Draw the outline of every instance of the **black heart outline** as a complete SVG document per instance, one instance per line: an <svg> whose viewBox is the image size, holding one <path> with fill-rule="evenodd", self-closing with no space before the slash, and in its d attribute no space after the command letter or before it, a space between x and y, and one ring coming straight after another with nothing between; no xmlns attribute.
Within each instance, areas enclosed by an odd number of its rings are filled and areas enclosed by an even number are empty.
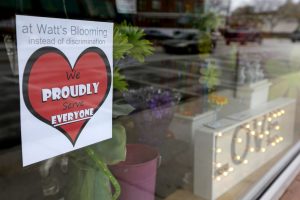
<svg viewBox="0 0 300 200"><path fill-rule="evenodd" d="M23 77L23 91L22 89L24 101L27 108L34 116L43 122L58 130L62 133L67 137L74 147L77 140L83 129L89 121L91 119L87 119L81 127L73 143L72 139L65 130L58 126L56 127L52 126L49 121L40 116L34 109L31 104L29 99L28 92L28 83L31 70L33 65L39 57L47 53L56 53L62 56L68 63L72 71L75 69L77 63L81 57L85 54L89 52L94 52L98 54L103 60L105 64L108 78L107 79L107 89L105 94L102 100L94 110L94 114L96 113L98 109L99 109L106 99L109 93L111 86L111 70L110 65L105 53L99 48L97 47L90 47L84 50L78 57L75 63L73 69L68 59L63 52L58 49L54 47L48 46L39 49L34 52L30 57L27 62L25 66Z"/></svg>

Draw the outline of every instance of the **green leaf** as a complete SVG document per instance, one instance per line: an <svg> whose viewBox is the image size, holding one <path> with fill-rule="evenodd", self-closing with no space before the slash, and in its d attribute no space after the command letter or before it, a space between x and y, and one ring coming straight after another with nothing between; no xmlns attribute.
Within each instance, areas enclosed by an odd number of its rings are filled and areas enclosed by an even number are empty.
<svg viewBox="0 0 300 200"><path fill-rule="evenodd" d="M113 54L113 58L116 63L127 56L134 58L140 62L144 62L145 57L152 54L154 50L152 43L147 40L143 39L144 31L140 28L128 25L124 22L123 24L114 26L114 35ZM119 69L115 66L114 70L113 85L114 89L121 91L127 90L128 86L124 76L119 73Z"/></svg>
<svg viewBox="0 0 300 200"><path fill-rule="evenodd" d="M113 88L117 90L123 92L121 91L126 91L128 87L127 81L125 80L125 76L121 75L119 71L119 68L115 67L114 69L113 82Z"/></svg>
<svg viewBox="0 0 300 200"><path fill-rule="evenodd" d="M114 126L113 124L112 134L113 134L112 138L96 144L91 146L91 148L95 151L95 155L100 157L101 161L102 160L109 165L115 164L121 161L124 161L126 156L126 132L125 128L121 125L119 124L115 124Z"/></svg>
<svg viewBox="0 0 300 200"><path fill-rule="evenodd" d="M150 55L152 54L154 50L152 46L151 47L152 43L147 40L139 40L138 42L134 43L134 48L131 49L130 54L131 56L140 62L144 62L145 57Z"/></svg>
<svg viewBox="0 0 300 200"><path fill-rule="evenodd" d="M132 45L132 46L127 53L127 54L140 62L144 62L144 58L147 56L151 55L153 53L154 49L151 42L147 40L143 39L143 38L145 34L143 30L141 28L132 26L125 23L119 25L118 28L120 32L121 33L127 36L128 42L128 43Z"/></svg>
<svg viewBox="0 0 300 200"><path fill-rule="evenodd" d="M129 114L134 110L135 110L135 108L128 104L113 104L113 117L115 118L121 116L125 116Z"/></svg>
<svg viewBox="0 0 300 200"><path fill-rule="evenodd" d="M128 37L123 33L119 30L118 26L116 26L114 27L113 44L113 58L114 60L118 60L123 59L128 52L133 48L133 45L128 42Z"/></svg>
<svg viewBox="0 0 300 200"><path fill-rule="evenodd" d="M69 173L66 196L67 200L112 200L111 186L108 178L102 170L100 170L98 165L91 159L87 155L84 151L80 150L72 153L70 158ZM93 155L98 157L106 163L111 165L119 162L125 160L126 154L126 135L125 128L119 124L114 124L112 132L114 136L110 139L88 147L92 149L96 153Z"/></svg>
<svg viewBox="0 0 300 200"><path fill-rule="evenodd" d="M69 176L67 181L67 185L65 197L66 200L103 200L103 199L107 200L111 200L112 198L110 183L108 178L103 171L96 168L84 166L85 165L79 165L71 160L69 167Z"/></svg>

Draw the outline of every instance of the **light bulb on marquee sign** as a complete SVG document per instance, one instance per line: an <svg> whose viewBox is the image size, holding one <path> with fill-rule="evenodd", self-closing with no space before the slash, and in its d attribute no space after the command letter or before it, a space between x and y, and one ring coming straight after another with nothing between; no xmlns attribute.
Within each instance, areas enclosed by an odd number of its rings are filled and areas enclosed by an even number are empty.
<svg viewBox="0 0 300 200"><path fill-rule="evenodd" d="M231 137L230 147L226 149L222 146L218 146L218 141L221 140L227 136L225 132L218 132L216 135L216 144L215 151L218 155L218 157L223 155L221 154L226 151L230 152L231 162L226 163L222 163L217 160L215 162L215 175L213 176L214 180L219 181L224 180L228 176L233 173L233 168L240 168L235 166L239 166L249 164L256 161L248 159L249 153L254 154L263 154L267 152L269 148L274 148L282 142L284 141L283 133L280 133L281 127L280 125L281 119L285 114L285 109L280 109L275 111L256 118L246 123L241 125L235 129Z"/></svg>

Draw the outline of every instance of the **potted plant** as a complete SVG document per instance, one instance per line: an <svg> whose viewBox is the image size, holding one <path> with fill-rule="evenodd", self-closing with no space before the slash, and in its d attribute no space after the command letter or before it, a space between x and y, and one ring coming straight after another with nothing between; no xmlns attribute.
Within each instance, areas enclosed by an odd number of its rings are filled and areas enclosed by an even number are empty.
<svg viewBox="0 0 300 200"><path fill-rule="evenodd" d="M68 200L117 200L121 191L120 185L109 170L108 165L112 165L124 160L126 156L126 132L124 127L113 119L112 139L107 140L73 152L68 155L68 179L66 185L64 197ZM129 58L134 59L140 62L143 62L145 57L153 53L152 44L147 40L143 39L144 31L139 28L124 23L120 25L115 25L114 32L113 56L114 64L113 87L115 91L126 91L128 86L124 77L120 74L119 65L122 61ZM133 109L129 104L118 104L114 102L113 105L113 117L116 118L122 115L128 115ZM51 160L44 163L40 169L43 178L50 176L51 167L57 162Z"/></svg>
<svg viewBox="0 0 300 200"><path fill-rule="evenodd" d="M125 101L135 108L135 112L130 115L134 123L134 130L136 134L135 142L146 144L157 147L161 145L166 137L167 130L170 124L174 114L175 110L175 105L179 102L180 98L180 94L171 90L167 89L163 89L149 86L137 89L132 89L124 92L123 94Z"/></svg>
<svg viewBox="0 0 300 200"><path fill-rule="evenodd" d="M193 26L198 29L200 34L198 46L199 50L200 53L204 54L208 54L213 52L215 47L216 47L216 38L214 38L213 33L213 32L217 30L221 23L221 19L220 18L216 13L212 12L204 12L206 13L199 14L197 15L195 20L194 21Z"/></svg>
<svg viewBox="0 0 300 200"><path fill-rule="evenodd" d="M122 200L132 200L136 199L151 200L155 200L155 190L157 169L160 164L160 155L157 149L145 144L127 144L126 147L127 152L126 155L126 159L115 165L110 166L110 169L114 175L118 180L121 186L121 193L119 199Z"/></svg>

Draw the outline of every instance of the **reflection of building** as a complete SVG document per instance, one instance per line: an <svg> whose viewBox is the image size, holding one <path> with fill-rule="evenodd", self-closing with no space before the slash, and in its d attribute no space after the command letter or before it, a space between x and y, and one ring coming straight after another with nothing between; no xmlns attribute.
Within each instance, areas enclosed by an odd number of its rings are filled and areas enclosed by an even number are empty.
<svg viewBox="0 0 300 200"><path fill-rule="evenodd" d="M136 21L138 25L142 26L163 27L185 27L190 25L191 19L193 15L197 13L202 12L204 3L204 0L176 0L178 1L170 0L163 0L165 1L157 0L138 0L137 3L138 12L136 17Z"/></svg>
<svg viewBox="0 0 300 200"><path fill-rule="evenodd" d="M165 12L178 13L192 13L199 10L203 4L204 0L176 0L178 1L170 0L166 0L162 1L158 0L138 0L138 10L141 12L151 12L155 11L163 13Z"/></svg>

